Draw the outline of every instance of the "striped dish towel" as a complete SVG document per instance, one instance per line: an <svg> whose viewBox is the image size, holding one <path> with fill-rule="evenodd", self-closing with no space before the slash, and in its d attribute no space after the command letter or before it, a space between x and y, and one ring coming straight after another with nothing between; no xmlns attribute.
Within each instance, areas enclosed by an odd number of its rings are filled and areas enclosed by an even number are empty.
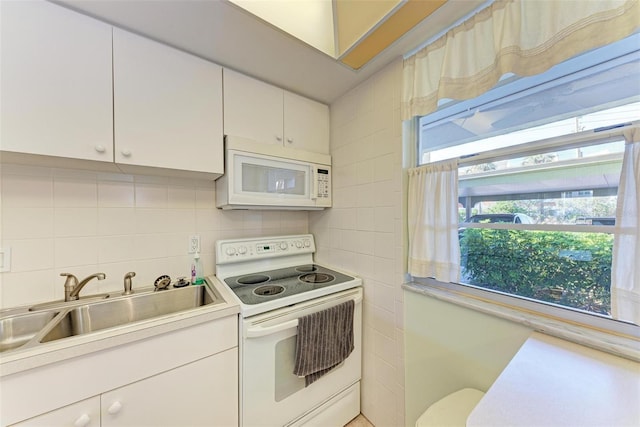
<svg viewBox="0 0 640 427"><path fill-rule="evenodd" d="M354 349L353 327L354 301L350 300L343 303L315 313L299 318L296 345L294 375L305 378L305 387L311 384L347 358Z"/></svg>

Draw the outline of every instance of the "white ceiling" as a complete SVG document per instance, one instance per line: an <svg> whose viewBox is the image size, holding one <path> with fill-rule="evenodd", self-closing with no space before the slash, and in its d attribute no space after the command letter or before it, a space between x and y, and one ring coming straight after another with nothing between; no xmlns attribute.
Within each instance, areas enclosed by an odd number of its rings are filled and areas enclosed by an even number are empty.
<svg viewBox="0 0 640 427"><path fill-rule="evenodd" d="M112 24L186 51L275 85L328 104L394 60L414 49L478 7L487 0L450 0L412 30L358 71L351 70L336 60L254 16L225 0L52 0L57 3Z"/></svg>

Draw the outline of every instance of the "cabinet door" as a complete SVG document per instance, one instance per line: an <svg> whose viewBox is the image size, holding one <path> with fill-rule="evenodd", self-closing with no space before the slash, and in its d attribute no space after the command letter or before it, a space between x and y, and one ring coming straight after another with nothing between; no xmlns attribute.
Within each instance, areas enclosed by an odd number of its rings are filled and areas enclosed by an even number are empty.
<svg viewBox="0 0 640 427"><path fill-rule="evenodd" d="M102 395L102 427L121 426L221 426L238 426L238 375L237 346L220 353L109 392Z"/></svg>
<svg viewBox="0 0 640 427"><path fill-rule="evenodd" d="M0 101L2 106L0 114L0 150L14 152L113 162L111 27L98 21L45 1L0 1Z"/></svg>
<svg viewBox="0 0 640 427"><path fill-rule="evenodd" d="M222 96L222 71L220 66L172 48L121 30L114 28L113 42L114 78L115 160L119 164L156 167L213 173L223 173Z"/></svg>
<svg viewBox="0 0 640 427"><path fill-rule="evenodd" d="M100 427L100 397L96 396L61 408L44 414L12 425L16 427L45 427L58 426L81 427Z"/></svg>
<svg viewBox="0 0 640 427"><path fill-rule="evenodd" d="M282 145L283 137L283 90L238 73L225 69L224 74L224 134L230 135L249 139L261 143Z"/></svg>
<svg viewBox="0 0 640 427"><path fill-rule="evenodd" d="M284 123L285 145L293 148L325 154L329 154L330 128L329 119L329 107L325 105L289 92L284 91Z"/></svg>

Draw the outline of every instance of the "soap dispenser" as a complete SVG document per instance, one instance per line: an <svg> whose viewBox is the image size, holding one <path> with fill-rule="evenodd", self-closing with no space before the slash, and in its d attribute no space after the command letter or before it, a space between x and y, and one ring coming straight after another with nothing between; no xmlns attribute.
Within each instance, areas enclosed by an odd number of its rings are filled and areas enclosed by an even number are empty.
<svg viewBox="0 0 640 427"><path fill-rule="evenodd" d="M198 251L194 252L194 257L191 274L192 278L192 284L197 285L204 283L204 277L201 259Z"/></svg>

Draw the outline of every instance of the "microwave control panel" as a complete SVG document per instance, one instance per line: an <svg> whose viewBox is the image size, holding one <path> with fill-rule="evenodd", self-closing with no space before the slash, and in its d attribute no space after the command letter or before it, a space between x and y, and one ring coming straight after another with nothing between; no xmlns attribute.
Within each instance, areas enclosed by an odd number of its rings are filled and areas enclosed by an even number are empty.
<svg viewBox="0 0 640 427"><path fill-rule="evenodd" d="M317 171L318 189L317 198L330 198L330 188L331 184L330 179L329 169L318 168Z"/></svg>

